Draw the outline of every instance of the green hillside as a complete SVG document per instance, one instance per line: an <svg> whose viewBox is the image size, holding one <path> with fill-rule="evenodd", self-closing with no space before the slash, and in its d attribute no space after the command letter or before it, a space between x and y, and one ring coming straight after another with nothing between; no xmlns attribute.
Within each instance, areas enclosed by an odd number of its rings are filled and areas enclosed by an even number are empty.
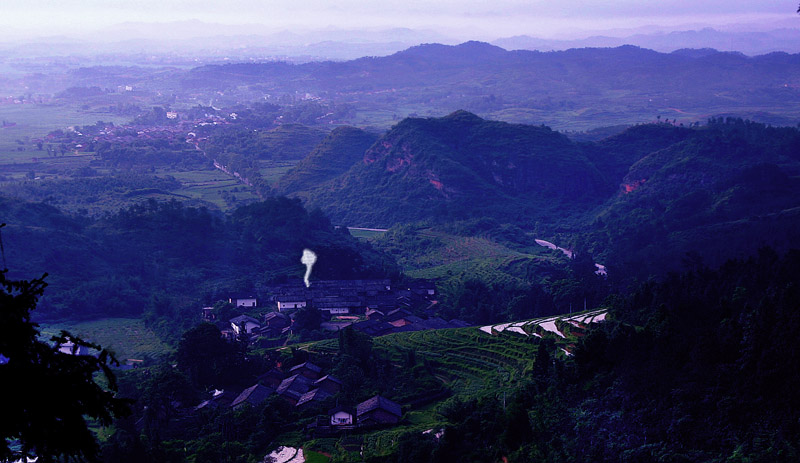
<svg viewBox="0 0 800 463"><path fill-rule="evenodd" d="M363 159L364 153L377 139L375 135L353 127L340 127L335 129L307 156L283 176L274 188L278 193L285 194L311 189L345 172L355 164Z"/></svg>
<svg viewBox="0 0 800 463"><path fill-rule="evenodd" d="M686 139L645 155L631 166L622 181L619 190L594 216L596 233L588 239L595 242L598 250L604 249L613 260L653 269L653 265L674 269L688 252L716 265L735 255L747 254L766 244L785 249L797 245L800 235L791 223L797 220L800 194L800 132L795 128L775 128L736 119L724 121L716 120L704 127L697 129Z"/></svg>
<svg viewBox="0 0 800 463"><path fill-rule="evenodd" d="M208 141L208 145L204 147L207 153L216 159L223 153L237 154L249 158L279 160L298 160L304 157L320 142L325 138L325 132L319 129L310 127L300 124L284 124L270 130L255 131L251 130L229 130L217 134Z"/></svg>
<svg viewBox="0 0 800 463"><path fill-rule="evenodd" d="M37 311L37 316L52 319L81 320L110 317L149 317L150 321L169 319L174 325L164 324L158 334L173 337L181 332L181 327L194 323L196 310L201 304L222 299L232 292L257 292L270 282L291 277L301 278L305 269L299 260L304 248L313 249L319 257L314 270L317 278L353 278L394 274L396 270L392 261L346 233L334 228L323 215L306 211L298 201L281 197L243 206L226 215L201 208L186 207L176 201L160 203L151 200L96 219L68 216L50 205L0 198L0 215L7 226L2 230L6 261L11 277L23 278L49 271L49 288Z"/></svg>
<svg viewBox="0 0 800 463"><path fill-rule="evenodd" d="M544 127L517 125L484 120L468 112L459 111L443 118L433 119L405 119L384 135L364 156L364 160L330 183L310 192L309 204L322 208L334 221L351 226L385 226L425 219L444 220L481 216L534 218L551 215L560 209L573 210L581 205L594 204L603 186L601 176L576 145L563 135Z"/></svg>
<svg viewBox="0 0 800 463"><path fill-rule="evenodd" d="M791 223L796 220L800 194L800 133L796 127L777 128L735 118L711 119L707 125L686 128L669 123L638 125L598 142L576 143L544 127L524 126L484 120L462 110L443 118L405 119L379 139L351 169L308 193L308 205L321 208L337 223L348 226L388 227L399 224L422 223L423 227L479 241L472 244L469 258L460 251L442 258L447 249L439 237L383 236L373 242L393 253L416 276L439 277L488 264L498 269L516 261L514 253L530 254L535 239L556 239L561 245L586 253L629 276L679 269L689 252L716 264L768 244L785 250L800 243L800 236ZM497 252L497 243L513 252Z"/></svg>
<svg viewBox="0 0 800 463"><path fill-rule="evenodd" d="M797 365L796 350L782 333L800 327L794 278L800 259L796 251L781 257L766 248L755 258L729 262L717 270L705 269L671 276L661 283L648 282L612 300L609 310L490 326L428 332L400 333L375 339L374 348L388 355L395 364L408 366L413 351L420 379L429 373L446 385L453 395L433 406L406 405L402 426L356 435L365 461L510 461L593 461L612 462L627 458L636 461L792 461L798 455L794 442L799 432L794 411L798 401L791 388L797 387L798 377L788 365ZM325 356L337 353L336 344L328 342L308 346L313 355ZM339 447L334 451L342 456L346 449Z"/></svg>

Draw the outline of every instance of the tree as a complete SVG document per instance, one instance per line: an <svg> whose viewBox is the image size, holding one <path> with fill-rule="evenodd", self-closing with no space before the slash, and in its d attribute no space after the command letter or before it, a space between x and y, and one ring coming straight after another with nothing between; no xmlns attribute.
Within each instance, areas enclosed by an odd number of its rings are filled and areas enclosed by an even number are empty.
<svg viewBox="0 0 800 463"><path fill-rule="evenodd" d="M0 388L3 400L0 428L0 461L11 461L28 457L38 457L39 462L49 462L64 458L72 458L79 461L93 461L97 459L98 447L94 434L90 431L85 417L93 418L102 425L109 425L114 417L124 416L130 413L130 400L116 398L116 380L108 364L119 364L108 351L63 331L51 340L60 344L71 341L77 349L81 345L95 350L97 355L70 355L41 340L37 324L31 322L30 313L35 307L46 285L43 279L13 281L6 278L7 270L0 271ZM94 375L102 370L108 385L104 388L95 381Z"/></svg>
<svg viewBox="0 0 800 463"><path fill-rule="evenodd" d="M177 367L186 372L190 380L198 387L220 387L230 382L232 378L236 378L236 369L241 363L236 351L235 346L223 339L220 330L215 326L208 323L203 323L185 332L179 343L177 353Z"/></svg>

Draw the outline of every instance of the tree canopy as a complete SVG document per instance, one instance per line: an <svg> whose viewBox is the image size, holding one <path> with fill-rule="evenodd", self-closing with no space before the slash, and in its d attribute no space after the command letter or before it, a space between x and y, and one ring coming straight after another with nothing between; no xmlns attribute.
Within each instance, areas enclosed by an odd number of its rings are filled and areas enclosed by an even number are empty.
<svg viewBox="0 0 800 463"><path fill-rule="evenodd" d="M0 369L0 384L3 400L0 428L0 461L11 461L37 456L39 462L56 461L66 457L81 461L93 461L97 459L98 444L94 435L88 426L87 417L95 420L102 425L110 425L113 417L124 416L130 412L129 401L115 397L116 386L115 377L108 364L118 363L108 351L65 332L51 339L56 345L41 341L38 325L32 322L30 315L45 287L44 277L27 281L15 281L6 279L6 270L0 273ZM102 386L95 381L94 375L102 370L108 386ZM60 352L55 346L72 343L72 354ZM76 355L79 347L87 348L96 355Z"/></svg>

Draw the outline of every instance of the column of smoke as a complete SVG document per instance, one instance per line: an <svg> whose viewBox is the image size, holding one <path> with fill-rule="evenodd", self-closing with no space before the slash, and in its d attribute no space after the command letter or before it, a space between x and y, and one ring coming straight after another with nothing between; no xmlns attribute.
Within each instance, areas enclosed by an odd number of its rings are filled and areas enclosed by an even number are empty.
<svg viewBox="0 0 800 463"><path fill-rule="evenodd" d="M312 268L317 259L317 255L312 251L308 249L304 249L301 259L302 264L306 265L307 269L304 277L304 281L307 288L311 285L309 280L312 270Z"/></svg>

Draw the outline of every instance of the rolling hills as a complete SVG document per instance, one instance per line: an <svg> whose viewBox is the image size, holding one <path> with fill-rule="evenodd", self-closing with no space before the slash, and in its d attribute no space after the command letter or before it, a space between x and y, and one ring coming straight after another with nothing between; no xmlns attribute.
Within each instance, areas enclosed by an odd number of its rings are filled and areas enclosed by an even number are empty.
<svg viewBox="0 0 800 463"><path fill-rule="evenodd" d="M487 121L465 111L458 111L443 118L433 119L407 118L384 135L346 173L309 193L309 205L322 207L336 222L356 226L380 226L439 218L454 219L485 216L536 215L535 210L573 209L575 204L593 202L603 186L600 175L574 143L564 136L547 128Z"/></svg>
<svg viewBox="0 0 800 463"><path fill-rule="evenodd" d="M792 222L797 219L800 196L800 131L792 127L777 128L736 118L711 119L707 125L686 127L670 123L638 125L597 142L574 142L549 128L487 121L463 110L441 118L405 118L364 151L366 140L349 151L349 155L324 175L333 176L351 161L351 168L302 194L310 207L319 207L337 223L349 226L385 227L416 223L453 228L456 235L488 234L491 241L509 244L515 249L533 246L535 238L552 239L622 267L630 266L631 272L656 272L680 267L687 252L706 256L711 264L755 251L762 244L786 249L800 242ZM303 169L295 169L286 181L309 185L323 179L324 159L318 154L303 161ZM412 248L401 251L401 260L414 261ZM385 239L375 239L376 244L392 247ZM419 262L408 269L421 270Z"/></svg>
<svg viewBox="0 0 800 463"><path fill-rule="evenodd" d="M630 124L653 120L658 115L687 122L701 121L710 115L726 113L777 124L790 124L798 117L800 67L796 55L776 53L752 57L713 50L702 53L661 53L628 45L611 48L584 48L545 53L525 50L509 51L483 42L467 42L459 45L424 44L383 57L367 57L345 62L320 62L295 65L284 63L252 63L202 66L175 76L185 90L224 87L234 92L239 87L251 89L266 87L272 93L310 93L363 107L367 119L387 125L386 114L442 114L465 108L490 118L513 122L542 123L561 129L589 129L601 125Z"/></svg>

